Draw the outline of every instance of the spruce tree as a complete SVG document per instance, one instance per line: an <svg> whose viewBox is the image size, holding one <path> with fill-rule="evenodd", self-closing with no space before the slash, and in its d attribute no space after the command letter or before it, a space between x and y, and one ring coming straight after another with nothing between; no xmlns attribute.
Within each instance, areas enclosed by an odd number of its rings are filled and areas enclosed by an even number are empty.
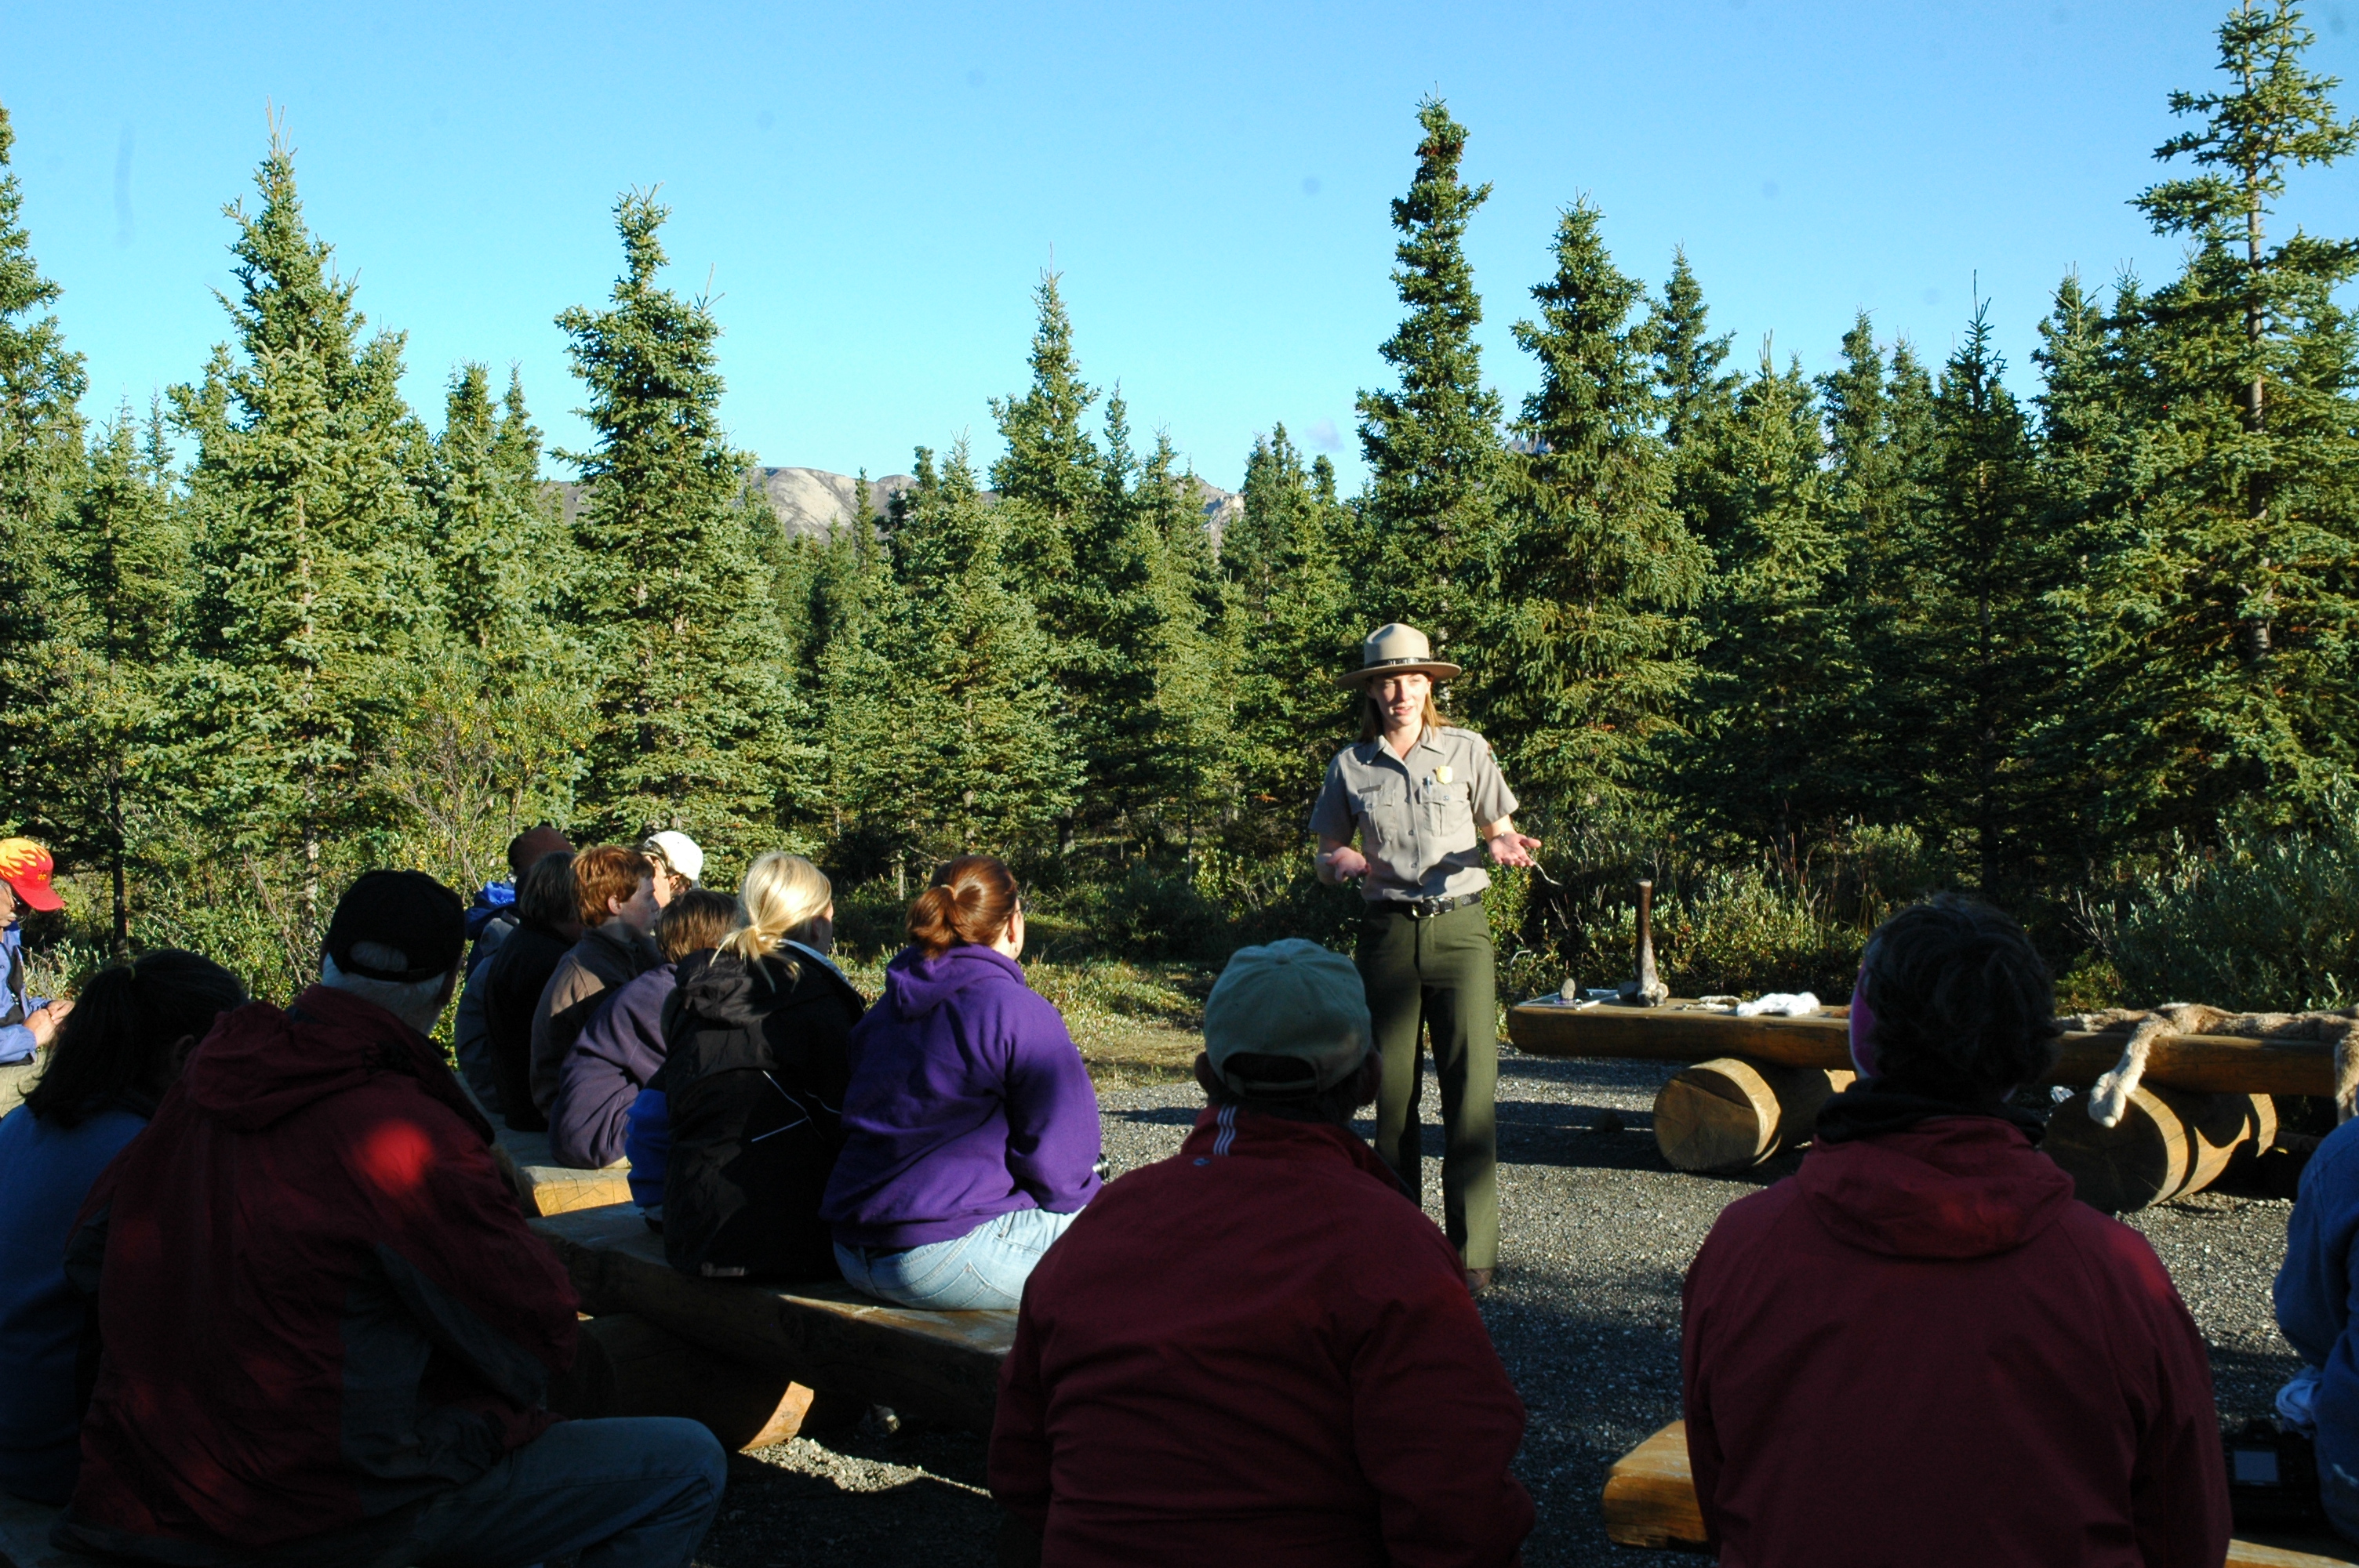
<svg viewBox="0 0 2359 1568"><path fill-rule="evenodd" d="M1242 491L1242 514L1223 537L1219 561L1235 593L1232 619L1237 660L1236 736L1248 797L1259 810L1249 814L1251 845L1264 853L1277 853L1299 841L1331 756L1357 726L1350 695L1334 689L1333 677L1351 665L1363 634L1348 569L1348 510L1337 497L1334 469L1323 455L1308 468L1281 424L1249 454Z"/></svg>
<svg viewBox="0 0 2359 1568"><path fill-rule="evenodd" d="M1672 505L1691 532L1701 537L1708 521L1708 470L1720 429L1733 413L1740 375L1723 370L1734 335L1710 335L1708 306L1682 248L1675 251L1672 271L1660 301L1650 301L1650 340L1654 347L1661 434L1672 456Z"/></svg>
<svg viewBox="0 0 2359 1568"><path fill-rule="evenodd" d="M1136 565L1120 559L1128 546L1122 517L1102 514L1109 461L1120 470L1124 458L1102 455L1084 421L1100 393L1082 380L1057 274L1044 273L1034 295L1038 318L1029 356L1032 383L1025 393L992 400L990 408L1006 448L990 471L1003 508L1009 586L1035 608L1049 641L1050 666L1062 695L1068 746L1082 759L1088 781L1072 800L1076 813L1103 818L1126 787L1126 766L1112 733L1123 727L1141 674L1118 646L1109 645L1110 622L1122 619L1125 576L1136 590ZM1070 850L1082 823L1071 814L1059 822L1059 849Z"/></svg>
<svg viewBox="0 0 2359 1568"><path fill-rule="evenodd" d="M1922 790L1918 747L1928 716L1909 704L1919 690L1909 626L1920 609L1922 587L1914 575L1923 557L1915 531L1929 492L1933 389L1906 341L1893 344L1889 367L1864 311L1843 340L1841 366L1818 379L1829 456L1824 487L1827 524L1839 544L1841 564L1827 590L1845 619L1845 642L1858 658L1848 698L1828 701L1822 742L1849 758L1859 815L1882 818L1908 816Z"/></svg>
<svg viewBox="0 0 2359 1568"><path fill-rule="evenodd" d="M82 355L69 350L51 306L62 291L38 270L22 219L23 192L11 163L14 135L5 108L0 106L0 751L9 759L0 771L11 804L0 812L12 817L25 814L30 783L17 764L39 738L27 730L43 697L27 684L32 653L46 633L43 611L52 596L45 569L54 526L76 482L83 439L78 403L88 385Z"/></svg>
<svg viewBox="0 0 2359 1568"><path fill-rule="evenodd" d="M79 492L60 518L50 554L54 596L48 637L28 672L37 678L39 701L33 744L18 760L32 764L40 833L62 861L105 870L111 887L111 944L118 957L129 952L132 874L146 858L160 816L169 806L171 714L165 703L161 672L172 654L176 622L187 600L188 544L175 512L172 473L160 458L160 438L143 453L128 407L96 434Z"/></svg>
<svg viewBox="0 0 2359 1568"><path fill-rule="evenodd" d="M541 433L530 421L518 373L512 372L506 396L495 406L484 366L470 363L454 373L446 401L444 428L436 442L432 523L444 621L451 632L487 657L516 663L565 657L572 651L559 611L575 568L571 540L539 480Z"/></svg>
<svg viewBox="0 0 2359 1568"><path fill-rule="evenodd" d="M764 537L777 521L745 478L753 460L731 446L719 421L718 323L705 300L680 297L657 281L666 260L658 234L669 211L646 191L628 191L614 207L625 263L604 310L575 306L560 315L596 441L587 452L562 454L578 466L588 494L574 524L575 544L586 558L570 608L586 644L592 720L580 798L596 834L623 838L662 827L682 828L727 856L768 849L806 789L807 749L794 738L801 717Z"/></svg>
<svg viewBox="0 0 2359 1568"><path fill-rule="evenodd" d="M2104 819L2117 833L2208 824L2240 798L2279 816L2312 808L2359 763L2359 601L2353 563L2359 558L2359 424L2350 389L2359 383L2359 343L2334 291L2359 272L2359 241L2317 239L2299 231L2271 245L2266 223L2293 169L2334 164L2359 146L2359 124L2340 119L2329 96L2337 83L2302 67L2312 38L2287 0L2239 5L2218 30L2226 92L2173 94L2170 107L2202 123L2157 149L2158 158L2191 157L2199 173L2153 185L2136 200L2158 233L2183 235L2192 247L2181 276L2152 295L2116 301L2125 361L2139 415L2130 484L2116 486L2121 510L2099 524L2112 546L2096 557L2077 605L2101 624L2089 674L2092 752L2110 775Z"/></svg>
<svg viewBox="0 0 2359 1568"><path fill-rule="evenodd" d="M868 841L879 847L898 875L955 854L977 849L1023 860L1045 852L1081 782L1059 721L1060 699L1050 676L1049 645L1032 604L1013 587L1003 509L984 503L962 442L937 472L931 452L919 450L916 485L900 499L892 552L893 591L832 650L828 710L831 751Z"/></svg>
<svg viewBox="0 0 2359 1568"><path fill-rule="evenodd" d="M1919 719L1908 737L1924 788L1920 817L1938 838L1955 833L1969 848L1981 886L1989 896L2014 901L2027 891L2027 873L2041 850L2054 848L2056 795L2029 762L2034 736L2053 714L2063 677L2063 629L2049 594L2060 585L2068 562L2043 522L2028 423L2003 381L1985 305L1979 302L1964 339L1944 368L1934 405L1933 483L1902 558L1915 605L1902 624L1905 654L1895 677L1911 687L1907 706Z"/></svg>
<svg viewBox="0 0 2359 1568"><path fill-rule="evenodd" d="M1392 203L1392 224L1400 233L1392 278L1408 314L1379 352L1398 375L1397 390L1362 391L1357 400L1361 445L1371 473L1367 504L1375 556L1363 587L1372 616L1415 624L1472 669L1484 655L1474 633L1483 618L1498 539L1497 487L1502 467L1502 409L1497 395L1484 384L1474 330L1482 319L1481 303L1463 249L1465 226L1491 191L1488 184L1470 188L1460 177L1467 134L1437 97L1420 103L1417 170L1408 194Z"/></svg>
<svg viewBox="0 0 2359 1568"><path fill-rule="evenodd" d="M287 952L309 953L327 912L321 901L328 849L364 854L360 835L376 823L363 782L368 760L401 721L401 672L420 638L432 634L434 600L417 460L425 438L398 392L403 337L387 331L364 339L354 284L331 270L331 247L312 237L303 220L291 147L278 129L255 177L259 211L234 204L236 294L223 297L236 341L215 347L201 381L170 389L177 424L197 442L188 502L198 578L179 698L193 732L187 758L207 849L242 857L255 886L292 878L295 903L274 907Z"/></svg>
<svg viewBox="0 0 2359 1568"><path fill-rule="evenodd" d="M1490 678L1477 687L1477 718L1519 778L1569 809L1626 808L1638 788L1642 764L1664 733L1674 730L1696 668L1697 628L1690 612L1703 590L1711 558L1673 510L1670 455L1653 429L1657 407L1648 324L1631 319L1644 298L1644 287L1614 267L1602 238L1598 211L1584 201L1563 212L1555 243L1556 276L1533 288L1539 319L1516 324L1516 341L1540 362L1541 385L1525 399L1506 510L1508 525Z"/></svg>
<svg viewBox="0 0 2359 1568"><path fill-rule="evenodd" d="M570 821L589 726L580 643L564 611L581 573L572 541L539 478L541 434L530 420L518 375L512 371L506 395L495 406L484 367L468 363L453 373L442 431L433 445L427 491L442 612L437 636L421 640L405 668L404 721L369 773L416 849L448 874L472 884L504 875L504 847L516 829L537 821Z"/></svg>
<svg viewBox="0 0 2359 1568"><path fill-rule="evenodd" d="M1160 434L1137 475L1131 511L1144 547L1147 635L1141 654L1151 693L1150 752L1158 779L1153 806L1159 830L1192 855L1234 795L1233 728L1234 651L1226 635L1225 594L1194 475L1184 470L1167 434Z"/></svg>
<svg viewBox="0 0 2359 1568"><path fill-rule="evenodd" d="M1034 295L1038 319L1029 357L1033 383L1024 394L991 400L990 408L1007 449L991 468L991 481L1009 511L1006 523L1008 558L1016 586L1040 607L1056 633L1065 600L1076 588L1075 535L1086 530L1101 485L1101 457L1083 420L1099 393L1082 381L1073 348L1071 324L1054 274L1044 273Z"/></svg>
<svg viewBox="0 0 2359 1568"><path fill-rule="evenodd" d="M1704 602L1705 646L1686 740L1673 747L1675 784L1685 804L1707 821L1753 842L1796 848L1850 816L1854 798L1846 758L1828 745L1828 731L1840 726L1861 671L1837 591L1843 544L1828 524L1821 483L1822 436L1813 389L1796 362L1779 373L1765 341L1758 373L1746 382L1729 417L1715 435L1704 506L1715 571Z"/></svg>

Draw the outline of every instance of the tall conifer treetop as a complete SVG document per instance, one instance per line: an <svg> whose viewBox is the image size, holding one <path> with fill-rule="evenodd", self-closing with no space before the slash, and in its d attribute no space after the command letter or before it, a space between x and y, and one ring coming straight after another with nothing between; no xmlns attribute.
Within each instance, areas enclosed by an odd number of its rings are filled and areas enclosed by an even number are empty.
<svg viewBox="0 0 2359 1568"><path fill-rule="evenodd" d="M570 608L591 649L594 719L581 797L599 832L618 838L662 827L683 828L727 853L772 839L788 805L808 790L808 750L790 739L800 708L791 687L792 658L775 599L777 570L765 544L777 519L745 478L753 460L731 446L719 421L718 323L704 300L681 298L656 280L666 259L657 234L669 214L649 191L630 191L614 208L625 263L605 311L576 306L557 318L590 399L582 413L598 438L588 451L571 455L589 491L573 527L585 558Z"/></svg>
<svg viewBox="0 0 2359 1568"><path fill-rule="evenodd" d="M50 524L66 499L81 460L82 425L77 405L88 385L82 356L67 349L58 319L47 309L60 295L60 287L39 273L22 219L23 191L9 161L15 136L5 109L0 106L0 717L19 706L7 687L22 676L22 654L42 633L43 577ZM0 748L14 752L15 744L0 738Z"/></svg>
<svg viewBox="0 0 2359 1568"><path fill-rule="evenodd" d="M1556 275L1531 289L1539 319L1516 324L1516 342L1540 362L1541 385L1524 400L1506 512L1510 528L1495 609L1496 654L1475 692L1485 730L1505 738L1517 775L1546 788L1566 807L1603 806L1632 790L1649 746L1678 727L1675 715L1694 673L1695 624L1687 612L1700 600L1711 557L1673 511L1670 454L1654 431L1658 406L1648 321L1631 319L1646 296L1642 286L1612 265L1596 210L1584 201L1562 213L1555 243Z"/></svg>
<svg viewBox="0 0 2359 1568"><path fill-rule="evenodd" d="M319 921L323 853L332 842L349 843L364 818L356 762L397 716L398 673L433 610L419 492L425 438L398 393L403 338L383 331L363 341L354 286L331 270L331 246L312 237L303 220L291 146L275 123L268 154L255 177L261 210L234 204L236 297L223 296L237 342L216 347L201 383L171 389L178 422L198 443L189 494L201 588L189 619L206 817L223 837L266 864L289 849L299 855L303 935Z"/></svg>
<svg viewBox="0 0 2359 1568"><path fill-rule="evenodd" d="M1362 447L1372 472L1369 505L1378 534L1370 613L1419 623L1442 646L1470 630L1496 542L1495 488L1501 453L1502 407L1496 394L1484 385L1473 330L1482 319L1481 303L1462 243L1467 223L1491 192L1489 184L1469 188L1459 176L1467 135L1440 99L1420 103L1417 172L1407 195L1392 203L1392 222L1401 234L1392 277L1408 314L1379 351L1400 377L1397 390L1363 391L1357 400ZM1481 655L1472 647L1456 651L1470 661Z"/></svg>

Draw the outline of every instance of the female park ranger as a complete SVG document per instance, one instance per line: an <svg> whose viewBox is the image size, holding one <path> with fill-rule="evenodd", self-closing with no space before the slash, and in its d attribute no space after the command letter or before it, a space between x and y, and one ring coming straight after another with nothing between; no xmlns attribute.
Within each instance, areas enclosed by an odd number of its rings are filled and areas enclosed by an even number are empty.
<svg viewBox="0 0 2359 1568"><path fill-rule="evenodd" d="M1361 739L1332 762L1310 824L1320 843L1319 875L1331 884L1361 878L1367 906L1356 950L1383 1065L1375 1147L1415 1199L1421 1194L1420 1032L1430 1033L1447 1144L1441 1172L1446 1230L1475 1290L1487 1289L1496 1260L1498 1236L1495 1119L1496 1045L1493 949L1481 895L1489 881L1482 849L1501 865L1529 867L1539 841L1515 832L1510 818L1516 804L1485 741L1473 730L1448 727L1431 698L1433 682L1458 675L1461 666L1434 659L1426 634L1398 622L1376 629L1364 642L1363 666L1336 684L1363 690Z"/></svg>

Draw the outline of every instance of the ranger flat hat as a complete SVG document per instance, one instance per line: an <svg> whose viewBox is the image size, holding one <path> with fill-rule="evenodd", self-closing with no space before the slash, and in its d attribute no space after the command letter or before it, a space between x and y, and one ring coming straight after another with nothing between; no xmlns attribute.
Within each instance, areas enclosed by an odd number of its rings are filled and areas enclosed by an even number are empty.
<svg viewBox="0 0 2359 1568"><path fill-rule="evenodd" d="M1364 644L1363 666L1356 671L1336 678L1334 685L1346 689L1360 687L1371 679L1404 673L1424 673L1438 680L1450 678L1461 673L1461 665L1433 658L1429 639L1424 633L1401 622L1384 625L1369 634Z"/></svg>

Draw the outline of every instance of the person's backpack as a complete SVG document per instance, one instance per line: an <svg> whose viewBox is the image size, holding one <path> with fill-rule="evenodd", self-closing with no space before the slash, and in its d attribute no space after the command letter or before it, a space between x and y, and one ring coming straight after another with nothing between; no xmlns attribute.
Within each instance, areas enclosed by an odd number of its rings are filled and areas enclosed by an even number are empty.
<svg viewBox="0 0 2359 1568"><path fill-rule="evenodd" d="M682 1272L699 1276L815 1280L837 1277L831 1234L817 1212L842 1141L840 1111L848 1072L846 1041L865 1004L832 966L802 957L797 976L776 956L750 967L736 956L702 953L679 961L678 987L666 1007L664 1085L671 1140L664 1192L662 1232L669 1261Z"/></svg>

